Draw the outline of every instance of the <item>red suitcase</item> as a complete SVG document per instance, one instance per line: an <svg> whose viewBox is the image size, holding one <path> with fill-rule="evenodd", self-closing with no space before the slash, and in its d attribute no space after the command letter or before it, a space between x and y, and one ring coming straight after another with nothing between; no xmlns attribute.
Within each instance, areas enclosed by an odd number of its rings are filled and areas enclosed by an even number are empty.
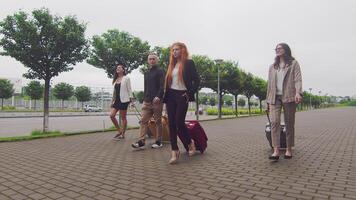
<svg viewBox="0 0 356 200"><path fill-rule="evenodd" d="M191 138L193 139L197 150L201 152L203 154L207 147L207 143L208 139L206 135L204 130L200 124L199 121L195 120L187 120L186 123L187 128ZM185 141L185 139L179 131L178 136L182 142L186 150L188 151L188 145L189 141Z"/></svg>

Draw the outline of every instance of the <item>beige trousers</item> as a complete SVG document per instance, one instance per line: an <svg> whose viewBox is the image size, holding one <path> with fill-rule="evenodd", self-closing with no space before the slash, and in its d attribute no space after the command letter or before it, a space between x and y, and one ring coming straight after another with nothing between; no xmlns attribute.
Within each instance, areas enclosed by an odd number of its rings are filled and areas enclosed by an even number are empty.
<svg viewBox="0 0 356 200"><path fill-rule="evenodd" d="M276 100L274 105L270 104L271 124L271 125L272 147L280 147L280 141L281 125L280 127L281 119L281 111L283 107L284 114L284 118L286 129L286 142L287 148L289 147L293 147L294 145L294 138L295 132L294 128L295 122L296 104L295 102L285 103L282 102L282 98L280 95L276 95Z"/></svg>
<svg viewBox="0 0 356 200"><path fill-rule="evenodd" d="M153 102L143 102L142 111L142 115L140 127L140 133L139 140L145 140L145 135L147 131L148 125L149 122L152 117L154 118L156 125L156 132L157 132L156 136L156 140L158 141L162 141L162 122L161 120L162 116L163 104L162 103L156 104L151 103Z"/></svg>

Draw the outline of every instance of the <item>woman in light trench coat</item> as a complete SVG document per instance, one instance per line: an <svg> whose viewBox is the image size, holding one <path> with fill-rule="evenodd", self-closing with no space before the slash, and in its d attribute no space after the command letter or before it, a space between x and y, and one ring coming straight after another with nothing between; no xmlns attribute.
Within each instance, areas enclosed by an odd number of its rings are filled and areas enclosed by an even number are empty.
<svg viewBox="0 0 356 200"><path fill-rule="evenodd" d="M286 151L284 155L285 159L292 159L292 148L294 145L294 131L296 107L302 100L302 79L300 67L297 61L292 56L290 47L286 43L281 43L276 46L276 53L275 62L271 65L269 69L267 93L267 100L268 110L271 115L271 128L272 138L273 154L269 156L269 160L278 161L280 154L280 138L281 128L280 124L281 120L281 113L282 107L284 112L284 119L286 127Z"/></svg>

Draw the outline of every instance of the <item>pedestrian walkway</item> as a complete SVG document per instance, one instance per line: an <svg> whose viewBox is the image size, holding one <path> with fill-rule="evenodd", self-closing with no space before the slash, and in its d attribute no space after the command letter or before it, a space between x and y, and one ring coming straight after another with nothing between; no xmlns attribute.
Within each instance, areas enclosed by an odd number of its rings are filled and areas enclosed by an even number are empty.
<svg viewBox="0 0 356 200"><path fill-rule="evenodd" d="M173 200L184 199L188 200L211 199L350 199L356 199L356 108L331 108L333 109L316 110L297 113L296 132L296 146L292 160L281 159L278 163L269 162L268 156L271 152L265 137L264 128L266 121L265 116L202 122L209 138L207 151L202 155L197 155L191 158L183 154L177 165L167 165L170 154L169 144L162 149L147 149L143 151L132 151L130 146L138 134L138 130L129 131L126 140L117 142L110 140L115 133L100 133L8 143L0 143L0 200L13 199L41 199L70 200L93 199L101 200L112 199L162 199Z"/></svg>

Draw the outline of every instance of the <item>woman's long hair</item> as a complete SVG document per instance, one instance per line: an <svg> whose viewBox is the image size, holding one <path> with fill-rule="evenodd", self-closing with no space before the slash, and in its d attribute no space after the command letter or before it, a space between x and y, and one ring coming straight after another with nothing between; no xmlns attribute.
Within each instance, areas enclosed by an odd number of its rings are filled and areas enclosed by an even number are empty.
<svg viewBox="0 0 356 200"><path fill-rule="evenodd" d="M121 66L123 70L123 74L125 77L126 73L126 70L124 65L122 64L120 64L116 66L114 70L114 74L112 83L113 85L116 81L118 77L117 68L119 66Z"/></svg>
<svg viewBox="0 0 356 200"><path fill-rule="evenodd" d="M292 56L291 50L288 44L284 43L281 43L277 45L276 48L279 46L281 46L284 50L285 53L282 55L284 56L282 56L286 64L291 65L292 61L296 59ZM277 56L276 55L275 60L274 64L273 64L275 68L278 68L280 63L280 56Z"/></svg>
<svg viewBox="0 0 356 200"><path fill-rule="evenodd" d="M188 58L189 54L187 48L185 44L180 42L175 42L177 43L173 43L170 48L170 56L169 63L166 76L166 84L167 86L171 85L172 81L172 73L174 68L178 61L178 59L174 58L173 51L174 46L178 46L181 50L181 55L179 59L181 63L181 66L179 66L178 77L178 81L183 82L183 73L184 65L186 62Z"/></svg>

